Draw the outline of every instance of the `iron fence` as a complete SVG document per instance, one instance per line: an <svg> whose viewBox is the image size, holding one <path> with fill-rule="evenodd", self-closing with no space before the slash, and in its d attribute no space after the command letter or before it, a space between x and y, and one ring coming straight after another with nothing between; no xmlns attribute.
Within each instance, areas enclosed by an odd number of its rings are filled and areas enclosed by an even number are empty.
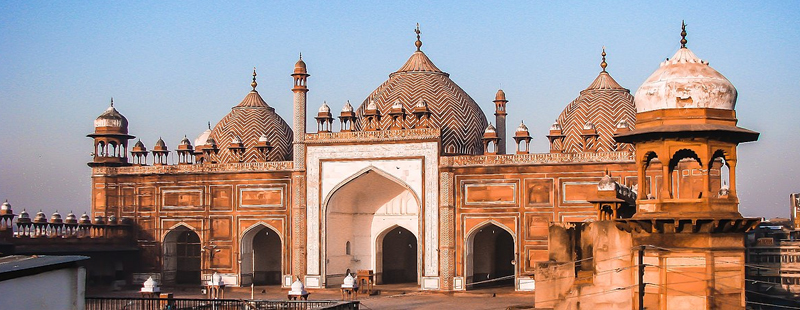
<svg viewBox="0 0 800 310"><path fill-rule="evenodd" d="M86 297L86 310L207 310L322 310L358 310L360 303L356 301L331 301L327 300L313 301L256 300L222 299L198 299L176 298L127 298L105 297Z"/></svg>

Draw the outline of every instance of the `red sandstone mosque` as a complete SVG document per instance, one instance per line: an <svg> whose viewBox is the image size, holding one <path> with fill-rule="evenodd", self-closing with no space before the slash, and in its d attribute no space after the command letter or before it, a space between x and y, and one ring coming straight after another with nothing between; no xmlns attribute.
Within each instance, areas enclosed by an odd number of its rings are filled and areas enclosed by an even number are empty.
<svg viewBox="0 0 800 310"><path fill-rule="evenodd" d="M196 139L177 141L173 151L161 138L149 149L128 133L128 120L112 105L94 121L92 173L92 216L99 220L123 218L133 223L140 259L137 275L157 277L163 283L198 283L218 272L228 285L279 284L288 288L298 277L309 288L337 287L349 272L371 270L377 283L411 283L423 290L465 290L485 284L507 283L522 291L536 289L537 306L566 307L577 302L606 309L629 309L642 303L654 309L711 308L744 309L744 233L759 222L739 215L735 177L738 143L757 140L758 133L737 127L734 109L738 93L729 80L687 49L684 29L679 51L661 64L633 95L607 72L604 50L599 75L557 116L548 133L550 153L530 153L531 136L525 123L508 130L505 118L511 105L502 89L494 95L494 119L488 119L477 103L423 52L418 28L415 52L357 107L345 102L336 116L326 102L316 112L317 130L306 129L309 71L301 55L292 72L294 113L289 123L258 93L255 70L250 91L218 123ZM516 145L514 154L505 154L509 143Z"/></svg>

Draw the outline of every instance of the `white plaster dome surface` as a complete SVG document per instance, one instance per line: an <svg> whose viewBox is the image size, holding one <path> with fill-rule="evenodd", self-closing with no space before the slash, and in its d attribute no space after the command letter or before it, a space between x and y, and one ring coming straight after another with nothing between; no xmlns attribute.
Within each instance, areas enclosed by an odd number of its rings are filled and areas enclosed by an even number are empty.
<svg viewBox="0 0 800 310"><path fill-rule="evenodd" d="M637 113L666 109L693 108L708 108L730 110L734 110L737 97L737 91L730 81L710 66L708 62L700 59L688 48L683 47L679 49L673 57L661 63L660 67L642 84L636 92L634 101Z"/></svg>

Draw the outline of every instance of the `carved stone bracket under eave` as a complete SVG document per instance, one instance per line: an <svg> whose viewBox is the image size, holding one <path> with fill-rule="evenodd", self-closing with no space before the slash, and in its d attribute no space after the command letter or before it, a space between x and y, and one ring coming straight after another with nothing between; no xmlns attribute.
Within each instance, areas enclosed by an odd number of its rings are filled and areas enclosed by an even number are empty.
<svg viewBox="0 0 800 310"><path fill-rule="evenodd" d="M760 219L756 218L737 218L725 219L697 218L675 218L657 219L620 219L615 221L616 227L627 232L650 233L744 233L754 228L760 223Z"/></svg>

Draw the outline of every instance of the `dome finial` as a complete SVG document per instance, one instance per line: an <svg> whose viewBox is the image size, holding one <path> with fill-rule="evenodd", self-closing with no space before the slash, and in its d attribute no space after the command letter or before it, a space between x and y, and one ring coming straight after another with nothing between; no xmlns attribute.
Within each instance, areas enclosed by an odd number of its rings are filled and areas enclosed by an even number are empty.
<svg viewBox="0 0 800 310"><path fill-rule="evenodd" d="M211 130L210 120L209 122L208 120L208 129Z"/></svg>
<svg viewBox="0 0 800 310"><path fill-rule="evenodd" d="M257 72L256 74L256 69L254 66L253 73L253 79L251 85L253 89L253 91L255 91L257 84L256 80Z"/></svg>
<svg viewBox="0 0 800 310"><path fill-rule="evenodd" d="M602 72L606 72L607 63L606 62L606 55L605 48L603 45L601 54L602 58L602 61L600 65L602 69Z"/></svg>
<svg viewBox="0 0 800 310"><path fill-rule="evenodd" d="M112 96L110 102L110 107L114 107L114 101Z"/></svg>
<svg viewBox="0 0 800 310"><path fill-rule="evenodd" d="M299 55L299 60L302 60L302 52L300 52Z"/></svg>
<svg viewBox="0 0 800 310"><path fill-rule="evenodd" d="M417 46L417 51L421 51L422 42L421 42L420 38L420 34L421 32L419 28L419 23L416 24L415 34L416 32L417 39L415 43L416 48Z"/></svg>
<svg viewBox="0 0 800 310"><path fill-rule="evenodd" d="M686 35L687 35L686 30L686 26L685 21L682 21L682 27L681 36L682 38L680 42L681 42L681 48L686 48L686 42L687 44Z"/></svg>

